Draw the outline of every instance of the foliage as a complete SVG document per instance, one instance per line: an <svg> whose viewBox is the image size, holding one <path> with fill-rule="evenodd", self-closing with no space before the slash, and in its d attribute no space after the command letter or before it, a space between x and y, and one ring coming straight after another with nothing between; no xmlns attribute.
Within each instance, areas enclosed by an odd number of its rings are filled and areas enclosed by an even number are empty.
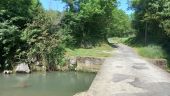
<svg viewBox="0 0 170 96"><path fill-rule="evenodd" d="M138 53L145 55L147 56L145 57L160 58L166 58L168 61L169 63L170 59L169 48L170 48L169 44L170 38L169 32L170 28L170 1L168 0L131 0L131 6L135 11L133 21L133 26L136 31L137 31L137 35L136 38L129 40L131 44L134 43L138 45L146 44L144 45L147 47L145 48L141 48L139 49L141 52ZM151 44L158 44L158 46L162 46L162 48L153 48L149 47L149 49L146 45L150 45ZM145 52L145 54L143 54L142 51ZM145 51L148 50L150 51ZM167 52L162 52L165 51ZM167 54L164 54L165 53Z"/></svg>
<svg viewBox="0 0 170 96"><path fill-rule="evenodd" d="M66 41L67 37L63 33L63 29L61 29L59 25L60 21L58 18L59 18L60 14L59 12L48 11L44 11L44 10L39 2L39 0L10 0L6 1L0 1L0 21L3 23L0 23L0 59L1 57L0 64L0 70L7 69L12 69L16 63L23 62L25 62L29 64L35 64L35 62L39 62L43 64L45 66L50 70L55 70L57 65L63 65L65 64L64 55L65 54L64 47L64 43L62 42ZM36 61L31 60L36 59Z"/></svg>
<svg viewBox="0 0 170 96"><path fill-rule="evenodd" d="M0 38L0 46L1 50L0 55L1 58L0 63L0 69L5 69L3 68L11 69L13 66L15 64L13 63L18 61L15 57L15 55L19 55L21 51L24 44L20 38L22 33L22 28L23 30L26 26L26 23L31 21L31 20L36 14L33 13L34 9L36 9L38 2L36 3L34 2L38 0L34 0L14 0L6 0L4 1L0 1Z"/></svg>
<svg viewBox="0 0 170 96"><path fill-rule="evenodd" d="M168 0L132 0L132 7L135 11L133 24L135 29L138 31L137 35L138 39L144 39L148 41L152 41L155 42L159 41L163 41L167 38L167 34L169 34L169 28L170 30L169 24L170 26L170 19L169 21L170 15L170 1Z"/></svg>
<svg viewBox="0 0 170 96"><path fill-rule="evenodd" d="M38 13L36 11L38 6L40 6L40 2L39 4L38 0L4 0L6 1L2 0L4 1L1 0L0 3L0 21L5 22L3 21L8 21L9 23L14 25L21 29L25 28L26 27L26 23L28 22L32 22L31 21L35 15L36 16Z"/></svg>
<svg viewBox="0 0 170 96"><path fill-rule="evenodd" d="M61 13L51 11L43 12L42 10L42 13L40 12L38 17L34 19L33 23L30 24L25 30L22 35L23 37L22 39L27 42L29 49L26 53L27 53L27 57L29 61L33 58L35 58L45 66L47 67L47 70L55 70L57 69L57 65L61 65L61 66L65 64L64 55L65 50L64 49L64 42L67 37L66 37L62 34L62 30L58 24L59 21L58 21L60 14Z"/></svg>
<svg viewBox="0 0 170 96"><path fill-rule="evenodd" d="M5 23L0 23L0 58L1 58L0 62L1 60L0 65L0 69L8 68L12 67L9 65L14 62L12 60L14 59L13 55L15 54L19 54L17 53L17 49L18 49L21 47L19 46L21 42L20 39L20 33L17 27L4 22Z"/></svg>
<svg viewBox="0 0 170 96"><path fill-rule="evenodd" d="M64 0L67 4L68 6L66 15L64 19L63 18L63 23L66 24L65 28L69 29L69 32L73 38L73 44L74 44L78 46L87 48L88 47L94 46L101 41L102 41L108 37L106 37L107 35L108 29L110 28L112 21L112 15L113 17L112 11L115 9L116 5L116 1L114 0Z"/></svg>
<svg viewBox="0 0 170 96"><path fill-rule="evenodd" d="M113 17L112 25L109 32L108 33L108 37L126 37L134 34L134 30L132 28L130 18L124 11L119 9L115 9L113 12L113 14L112 19Z"/></svg>

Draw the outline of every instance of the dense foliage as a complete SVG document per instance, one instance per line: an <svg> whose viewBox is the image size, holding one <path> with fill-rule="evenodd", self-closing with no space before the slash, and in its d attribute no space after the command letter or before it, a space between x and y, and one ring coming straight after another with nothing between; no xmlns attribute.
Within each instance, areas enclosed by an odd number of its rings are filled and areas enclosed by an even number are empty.
<svg viewBox="0 0 170 96"><path fill-rule="evenodd" d="M108 31L111 27L113 19L113 12L116 7L116 1L114 0L64 0L62 1L66 2L68 6L65 18L63 19L63 23L66 24L66 28L68 28L72 37L73 37L73 44L81 47L85 47L85 48L93 46L100 42L104 40L106 40Z"/></svg>
<svg viewBox="0 0 170 96"><path fill-rule="evenodd" d="M166 40L168 35L169 37L170 29L170 1L168 0L132 0L132 7L135 11L133 24L135 29L138 31L137 37L143 41L145 41L145 43L150 42L160 42L165 41L165 38Z"/></svg>
<svg viewBox="0 0 170 96"><path fill-rule="evenodd" d="M163 58L167 59L169 64L168 67L170 64L170 1L168 0L131 0L131 6L134 11L135 11L133 21L133 28L137 31L136 33L137 36L131 40L129 41L134 41L130 43L132 43L139 46L140 45L141 48L138 48L139 54L146 57L153 58L157 57L159 58ZM143 45L144 43L144 47L141 47ZM145 55L143 54L144 52L145 54Z"/></svg>
<svg viewBox="0 0 170 96"><path fill-rule="evenodd" d="M119 9L115 9L112 14L114 15L112 16L113 20L112 23L110 27L110 31L108 33L108 37L125 37L130 36L134 34L134 30L132 28L131 23L130 16L127 15L124 11Z"/></svg>
<svg viewBox="0 0 170 96"><path fill-rule="evenodd" d="M22 46L22 40L20 39L22 32L22 30L26 27L26 23L31 21L36 14L33 13L35 10L38 3L34 0L27 1L23 0L17 0L19 1L14 0L11 0L7 1L0 1L0 26L1 24L0 33L0 49L1 47L0 54L1 59L0 62L0 68L2 69L10 67L14 60L14 55L18 55L18 48L19 50Z"/></svg>
<svg viewBox="0 0 170 96"><path fill-rule="evenodd" d="M65 39L60 30L57 22L53 22L58 20L60 13L51 11L45 11L42 7L39 1L40 0L10 0L6 1L2 0L4 1L0 1L0 22L1 20L0 27L0 69L11 69L18 63L26 62L29 64L39 62L43 65L47 67L47 69L54 70L56 69L56 65L60 64L62 65L63 64L64 50L62 43Z"/></svg>

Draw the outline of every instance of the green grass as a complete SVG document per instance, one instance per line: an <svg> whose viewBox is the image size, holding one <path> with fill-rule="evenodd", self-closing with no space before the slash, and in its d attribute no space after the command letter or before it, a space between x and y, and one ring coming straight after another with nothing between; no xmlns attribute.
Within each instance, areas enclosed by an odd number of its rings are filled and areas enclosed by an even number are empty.
<svg viewBox="0 0 170 96"><path fill-rule="evenodd" d="M67 48L66 50L66 54L69 56L74 56L74 57L78 56L85 57L110 57L112 55L111 52L113 49L112 47L106 44L101 44L103 45L99 46L89 49L79 48L75 49L71 49Z"/></svg>
<svg viewBox="0 0 170 96"><path fill-rule="evenodd" d="M108 39L110 43L116 44L120 43L124 43L131 37L112 37L114 38L110 38Z"/></svg>
<svg viewBox="0 0 170 96"><path fill-rule="evenodd" d="M148 58L153 59L161 59L166 58L166 52L162 49L163 48L157 45L149 45L145 47L135 47L135 49L139 55L142 55L140 56Z"/></svg>

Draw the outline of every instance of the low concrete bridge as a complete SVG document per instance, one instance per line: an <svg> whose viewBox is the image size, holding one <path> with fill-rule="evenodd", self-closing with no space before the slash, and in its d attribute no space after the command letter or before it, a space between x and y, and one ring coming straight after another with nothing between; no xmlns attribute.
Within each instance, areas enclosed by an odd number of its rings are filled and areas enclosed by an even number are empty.
<svg viewBox="0 0 170 96"><path fill-rule="evenodd" d="M83 96L170 96L170 77L169 73L168 73L154 65L149 63L148 62L144 60L136 54L135 53L132 48L129 47L124 45L118 45L118 47L116 51L114 56L112 58L108 58L105 62L101 67L101 69L98 73L89 89Z"/></svg>

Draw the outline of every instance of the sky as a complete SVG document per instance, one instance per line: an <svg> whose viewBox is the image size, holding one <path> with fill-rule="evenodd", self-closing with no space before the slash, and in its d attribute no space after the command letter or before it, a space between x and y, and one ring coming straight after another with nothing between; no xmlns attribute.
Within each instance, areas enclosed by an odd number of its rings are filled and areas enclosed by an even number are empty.
<svg viewBox="0 0 170 96"><path fill-rule="evenodd" d="M54 10L63 11L65 7L65 4L60 1L62 0L41 0L39 1L43 4L42 5L46 10L50 9Z"/></svg>
<svg viewBox="0 0 170 96"><path fill-rule="evenodd" d="M45 9L47 10L50 9L61 11L63 11L65 7L65 4L60 1L62 0L40 0L40 1ZM128 0L118 0L120 3L118 8L123 10L128 14L130 14L134 12L130 10L128 10Z"/></svg>
<svg viewBox="0 0 170 96"><path fill-rule="evenodd" d="M130 0L119 0L117 1L121 3L119 4L118 8L124 10L128 15L129 13L129 15L133 13L134 12L127 7L129 7L128 2Z"/></svg>

